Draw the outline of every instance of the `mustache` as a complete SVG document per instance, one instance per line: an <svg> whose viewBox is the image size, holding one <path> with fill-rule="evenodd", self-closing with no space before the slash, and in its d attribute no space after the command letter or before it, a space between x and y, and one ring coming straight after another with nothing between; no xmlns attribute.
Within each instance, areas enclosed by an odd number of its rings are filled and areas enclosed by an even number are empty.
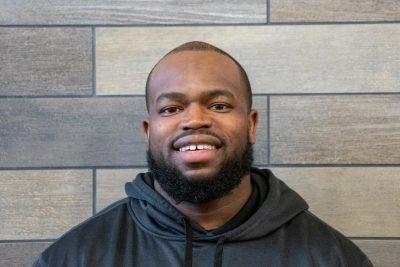
<svg viewBox="0 0 400 267"><path fill-rule="evenodd" d="M200 128L198 129L194 129L188 130L180 134L173 139L171 143L173 144L179 139L186 136L193 135L209 135L214 137L220 140L222 145L225 145L225 139L219 135L208 129Z"/></svg>

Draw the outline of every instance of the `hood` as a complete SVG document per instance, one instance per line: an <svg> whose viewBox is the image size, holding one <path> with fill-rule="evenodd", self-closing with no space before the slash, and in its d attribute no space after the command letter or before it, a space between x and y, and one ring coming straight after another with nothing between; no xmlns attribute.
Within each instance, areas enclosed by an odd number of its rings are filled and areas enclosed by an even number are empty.
<svg viewBox="0 0 400 267"><path fill-rule="evenodd" d="M223 234L225 240L247 240L256 239L264 236L275 230L293 218L308 207L307 203L295 192L284 183L275 177L270 170L262 169L252 168L251 173L252 183L260 189L263 193L267 195L260 207L250 218L239 226ZM180 240L185 239L186 233L186 225L189 220L156 192L149 183L152 179L152 173L143 173L138 175L134 181L126 184L125 187L126 192L130 199L129 203L131 216L142 229L147 232L158 237L173 240ZM217 240L221 235L211 235L197 227L193 227L193 240ZM193 221L189 224L195 224Z"/></svg>

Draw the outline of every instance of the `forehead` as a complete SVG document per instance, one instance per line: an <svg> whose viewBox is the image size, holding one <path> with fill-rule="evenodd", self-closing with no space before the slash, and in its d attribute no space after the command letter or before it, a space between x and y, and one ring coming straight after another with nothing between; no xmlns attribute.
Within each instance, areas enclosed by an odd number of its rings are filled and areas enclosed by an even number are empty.
<svg viewBox="0 0 400 267"><path fill-rule="evenodd" d="M238 66L228 57L214 51L183 51L171 54L162 59L154 69L149 84L149 88L148 95L150 102L156 97L167 90L171 90L186 93L196 92L200 90L228 89L240 97L245 93L245 86L240 74Z"/></svg>

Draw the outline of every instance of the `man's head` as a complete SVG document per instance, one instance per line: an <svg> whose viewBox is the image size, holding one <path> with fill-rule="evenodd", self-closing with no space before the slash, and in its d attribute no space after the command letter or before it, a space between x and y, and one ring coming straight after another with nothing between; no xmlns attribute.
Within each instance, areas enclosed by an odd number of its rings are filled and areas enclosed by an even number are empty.
<svg viewBox="0 0 400 267"><path fill-rule="evenodd" d="M199 42L192 42L184 44L173 50L161 59L153 69L149 75L146 87L146 98L149 115L148 120L143 121L144 130L148 138L148 161L150 169L163 190L178 202L204 203L225 196L241 182L242 178L248 175L252 161L252 146L255 142L255 129L257 121L257 112L251 109L251 91L247 76L242 68L231 56L219 49L208 44Z"/></svg>
<svg viewBox="0 0 400 267"><path fill-rule="evenodd" d="M147 78L146 83L145 91L146 101L146 107L149 112L149 102L148 98L149 92L149 86L153 71L162 60L166 57L171 54L180 52L185 51L213 51L222 55L224 55L231 59L237 66L240 73L241 78L247 92L247 103L250 111L252 104L252 91L250 83L246 72L239 62L235 59L229 54L219 48L207 43L203 42L195 41L191 41L193 42L188 42L181 45L175 48L166 54L153 68L150 72Z"/></svg>

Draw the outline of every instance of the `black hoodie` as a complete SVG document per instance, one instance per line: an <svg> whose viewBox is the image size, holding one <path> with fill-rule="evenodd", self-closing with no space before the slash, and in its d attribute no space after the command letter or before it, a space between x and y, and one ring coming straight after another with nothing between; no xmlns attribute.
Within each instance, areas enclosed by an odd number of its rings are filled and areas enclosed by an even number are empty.
<svg viewBox="0 0 400 267"><path fill-rule="evenodd" d="M247 203L242 211L230 222L218 229L211 231L206 231L197 224L184 216L154 190L151 183L151 174L139 174L133 182L126 184L127 198L113 204L95 216L77 226L64 235L41 254L33 266L68 266L72 267L87 266L174 266L241 266L346 266L355 267L372 265L368 259L351 241L309 212L306 202L296 193L279 180L268 170L253 169L251 175L253 187L252 204Z"/></svg>

